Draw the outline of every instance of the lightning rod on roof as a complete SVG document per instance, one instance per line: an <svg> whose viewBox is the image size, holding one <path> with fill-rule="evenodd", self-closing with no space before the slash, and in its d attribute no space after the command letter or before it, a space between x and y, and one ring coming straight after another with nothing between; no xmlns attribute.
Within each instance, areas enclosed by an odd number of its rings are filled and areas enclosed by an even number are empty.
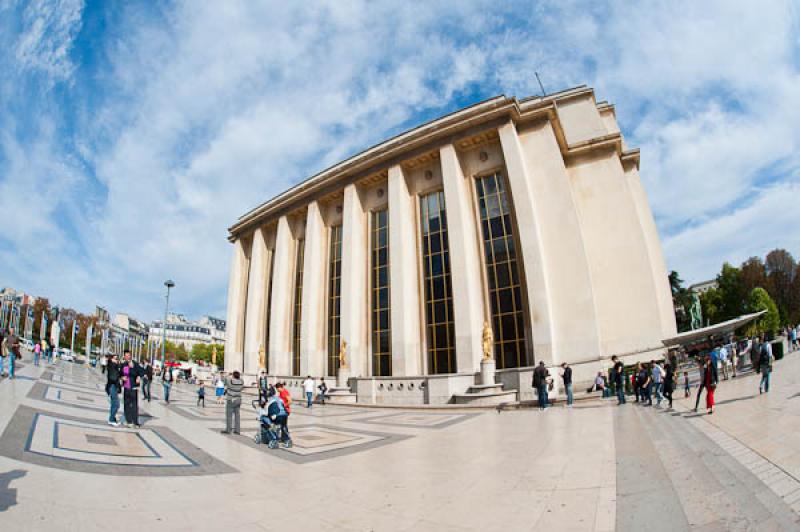
<svg viewBox="0 0 800 532"><path fill-rule="evenodd" d="M542 83L539 75L538 72L535 71L535 76L540 87L542 94L543 97L546 96L546 93Z"/></svg>

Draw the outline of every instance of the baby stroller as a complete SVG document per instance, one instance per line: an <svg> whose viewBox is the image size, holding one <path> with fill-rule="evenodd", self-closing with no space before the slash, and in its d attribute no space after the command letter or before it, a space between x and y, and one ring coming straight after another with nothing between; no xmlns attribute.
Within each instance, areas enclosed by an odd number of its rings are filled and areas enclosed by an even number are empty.
<svg viewBox="0 0 800 532"><path fill-rule="evenodd" d="M266 443L270 449L278 449L279 443L283 443L286 448L292 448L292 441L286 426L286 422L288 415L283 408L282 401L278 399L268 404L263 404L256 400L251 401L253 408L257 411L260 430L254 435L254 443L259 444ZM281 442L281 435L282 431L284 436Z"/></svg>

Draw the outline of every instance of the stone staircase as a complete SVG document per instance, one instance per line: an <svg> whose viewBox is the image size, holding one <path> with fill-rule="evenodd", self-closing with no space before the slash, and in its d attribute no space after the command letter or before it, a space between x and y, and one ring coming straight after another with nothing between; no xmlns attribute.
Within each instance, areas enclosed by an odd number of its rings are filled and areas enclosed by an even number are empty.
<svg viewBox="0 0 800 532"><path fill-rule="evenodd" d="M516 404L518 400L517 390L504 390L502 384L488 384L484 385L474 385L469 387L466 393L460 394L454 394L453 398L456 405L485 406L496 406L506 404Z"/></svg>

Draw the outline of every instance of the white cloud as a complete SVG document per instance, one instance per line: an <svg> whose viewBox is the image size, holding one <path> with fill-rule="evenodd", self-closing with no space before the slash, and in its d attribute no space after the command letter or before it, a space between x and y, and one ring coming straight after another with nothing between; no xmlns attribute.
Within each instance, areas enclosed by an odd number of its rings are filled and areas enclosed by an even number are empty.
<svg viewBox="0 0 800 532"><path fill-rule="evenodd" d="M54 81L61 81L69 78L75 68L68 55L74 38L81 26L81 16L84 5L83 0L35 0L26 3L22 18L23 29L17 41L15 52L18 64L21 68L42 71Z"/></svg>
<svg viewBox="0 0 800 532"><path fill-rule="evenodd" d="M176 279L175 307L193 312L224 312L228 256L226 228L242 213L302 179L397 131L403 124L442 113L462 93L527 95L539 91L533 72L539 70L549 91L584 82L595 87L599 98L614 101L631 144L642 147L642 175L663 234L669 265L691 280L712 276L723 260L768 250L774 236L791 234L791 218L768 212L795 177L764 184L766 174L792 175L800 151L797 16L790 3L679 2L639 5L614 1L606 6L574 2L496 4L489 2L376 2L266 3L232 2L176 2L153 14L150 7L127 6L114 30L104 39L96 74L101 94L73 99L74 108L61 111L75 121L73 139L58 138L54 104L38 111L34 121L43 124L36 140L20 140L19 128L1 118L0 167L9 171L0 181L0 201L14 202L45 189L49 204L31 223L17 223L8 260L29 250L25 235L46 243L47 260L25 262L10 278L87 309L96 302L149 319L161 313L163 279ZM31 3L22 14L23 32L15 41L14 58L20 80L31 72L46 73L52 83L70 84L76 68L68 54L81 23L82 2ZM748 232L735 224L749 219Z"/></svg>

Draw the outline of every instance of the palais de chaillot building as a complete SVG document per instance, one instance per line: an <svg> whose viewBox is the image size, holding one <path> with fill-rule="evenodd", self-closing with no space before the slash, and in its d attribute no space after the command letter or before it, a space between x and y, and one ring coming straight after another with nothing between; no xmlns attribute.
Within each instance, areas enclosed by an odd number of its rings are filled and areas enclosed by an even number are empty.
<svg viewBox="0 0 800 532"><path fill-rule="evenodd" d="M334 383L344 361L341 400L370 404L404 404L489 403L531 399L531 370L540 360L552 368L566 361L572 365L576 381L588 381L617 354L627 363L663 355L662 339L676 335L671 293L657 229L639 175L639 150L627 146L617 124L613 105L596 101L593 89L579 87L562 92L520 99L501 95L442 117L398 135L313 176L240 217L228 231L233 250L229 276L225 371L240 370L251 383L263 367L272 381L285 381L295 393L307 374ZM483 383L480 377L485 323L492 329L495 382Z"/></svg>

